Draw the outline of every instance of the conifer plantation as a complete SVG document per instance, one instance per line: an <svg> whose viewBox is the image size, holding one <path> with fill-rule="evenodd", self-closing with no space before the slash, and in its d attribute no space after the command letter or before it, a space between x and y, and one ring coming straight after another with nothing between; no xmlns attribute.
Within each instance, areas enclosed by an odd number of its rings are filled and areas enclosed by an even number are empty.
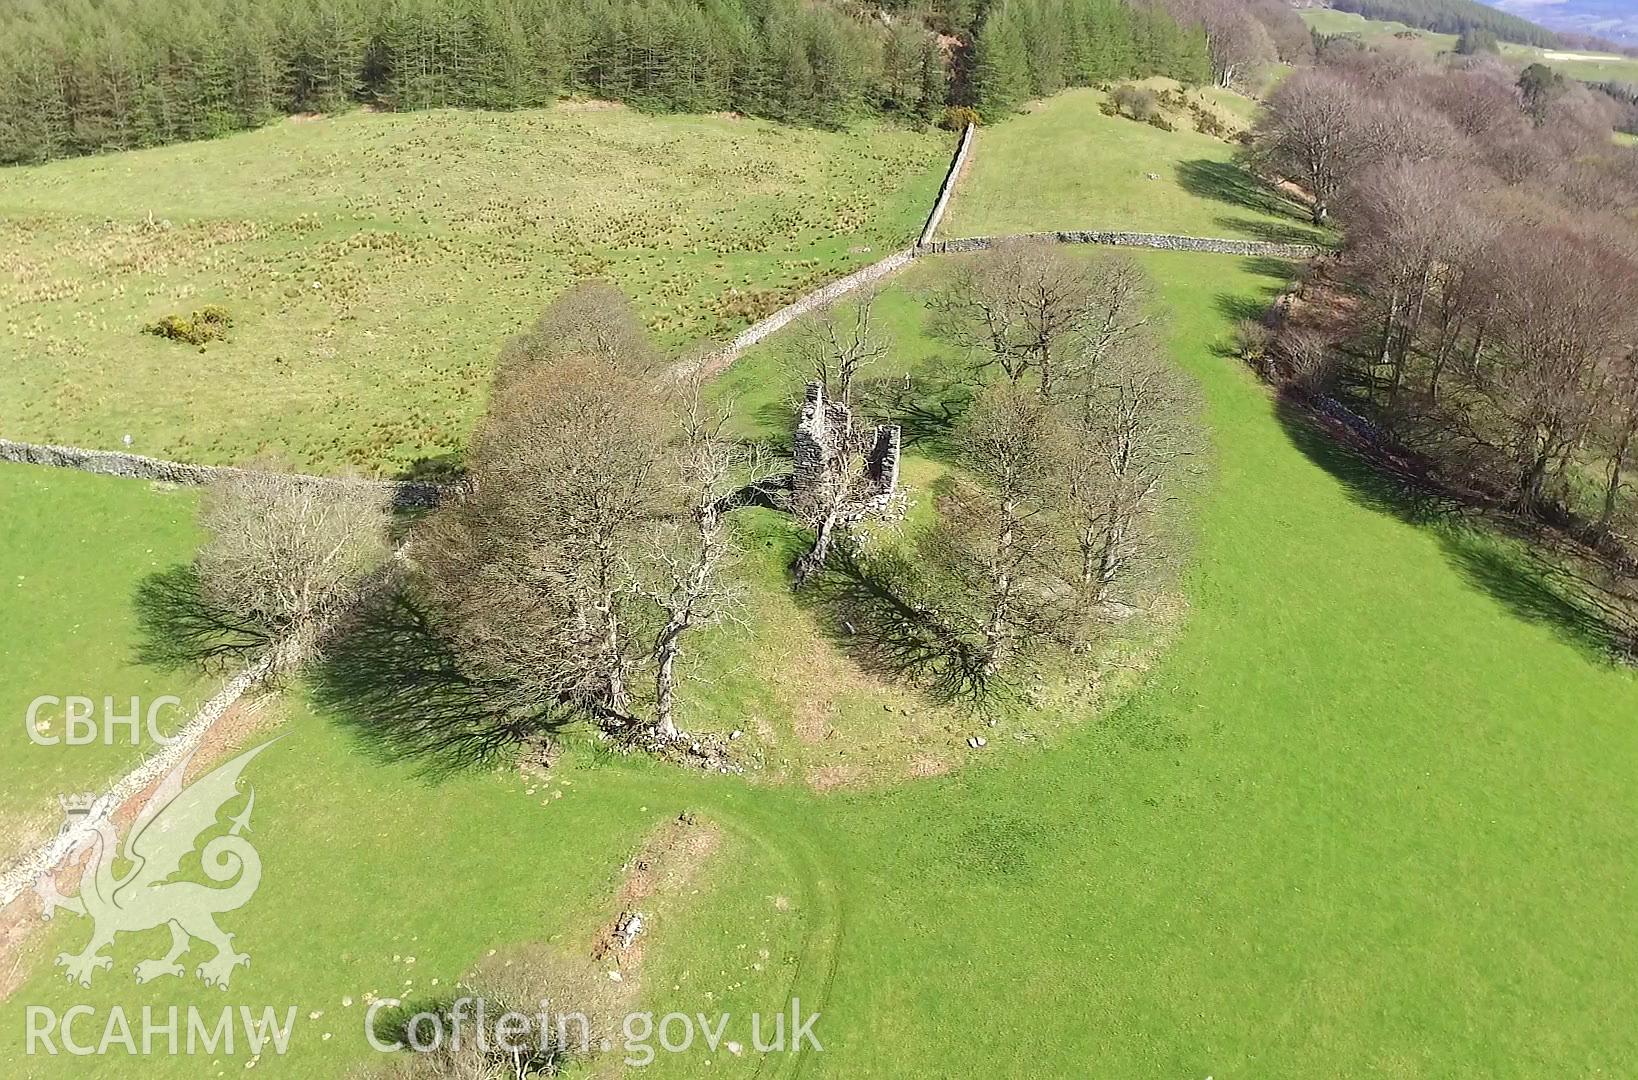
<svg viewBox="0 0 1638 1080"><path fill-rule="evenodd" d="M541 106L563 96L597 97L656 112L733 112L832 128L873 113L925 125L951 104L975 106L988 119L998 119L1029 98L1110 79L1161 74L1196 82L1209 76L1205 35L1154 8L1129 6L1122 0L1009 0L983 5L957 0L930 11L903 7L864 17L839 4L776 0L269 0L253 4L224 0L22 0L0 14L0 163L20 163L214 137L261 125L282 115L338 111L360 104L391 110L461 107L507 109Z"/></svg>

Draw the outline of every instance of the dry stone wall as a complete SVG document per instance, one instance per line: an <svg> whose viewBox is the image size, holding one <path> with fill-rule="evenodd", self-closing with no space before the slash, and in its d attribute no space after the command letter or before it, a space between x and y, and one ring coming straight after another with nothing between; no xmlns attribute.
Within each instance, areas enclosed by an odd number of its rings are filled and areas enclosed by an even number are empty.
<svg viewBox="0 0 1638 1080"><path fill-rule="evenodd" d="M63 467L98 474L153 480L185 485L203 485L227 475L241 474L248 471L232 467L188 464L121 452L18 442L0 438L0 461ZM304 480L315 485L366 485L386 488L399 507L432 506L440 502L451 489L442 485L416 481L385 481L304 476Z"/></svg>
<svg viewBox="0 0 1638 1080"><path fill-rule="evenodd" d="M927 246L936 234L966 162L976 129L969 123L964 129L951 165L942 184L933 210L920 237L919 246Z"/></svg>
<svg viewBox="0 0 1638 1080"><path fill-rule="evenodd" d="M728 367L746 350L785 327L800 317L823 307L853 291L883 278L906 266L920 253L913 248L897 252L873 264L822 287L753 324L721 349L707 355L700 363L706 375L715 375Z"/></svg>
<svg viewBox="0 0 1638 1080"><path fill-rule="evenodd" d="M1062 231L952 239L921 244L915 252L920 255L968 252L988 249L1004 243L1031 240L1041 240L1075 244L1093 244L1249 256L1259 256L1295 260L1309 259L1318 255L1322 249L1312 245L1183 236L1179 235L1085 230Z"/></svg>

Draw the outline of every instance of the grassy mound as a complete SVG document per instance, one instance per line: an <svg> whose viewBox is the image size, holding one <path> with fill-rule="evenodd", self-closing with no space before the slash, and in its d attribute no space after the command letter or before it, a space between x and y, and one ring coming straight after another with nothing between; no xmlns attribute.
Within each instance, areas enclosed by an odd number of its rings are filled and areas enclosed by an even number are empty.
<svg viewBox="0 0 1638 1080"><path fill-rule="evenodd" d="M356 113L314 121L294 120L226 139L6 171L0 190L0 348L11 376L0 391L0 427L9 437L112 448L129 432L139 453L226 464L269 448L313 470L391 471L459 449L481 404L497 342L535 318L550 297L579 277L606 276L640 301L649 328L668 346L728 334L812 286L900 247L918 232L948 158L949 136L876 127L830 134L726 117L650 117L622 109L561 109L502 114L444 111L403 115ZM232 339L198 355L140 331L161 317L210 305L233 311Z"/></svg>

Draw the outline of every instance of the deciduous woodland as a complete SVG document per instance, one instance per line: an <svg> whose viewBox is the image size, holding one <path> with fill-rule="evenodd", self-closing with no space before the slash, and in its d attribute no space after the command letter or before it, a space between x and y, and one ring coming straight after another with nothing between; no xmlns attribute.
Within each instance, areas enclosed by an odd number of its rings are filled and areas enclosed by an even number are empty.
<svg viewBox="0 0 1638 1080"><path fill-rule="evenodd" d="M1612 608L1631 648L1636 509L1631 496L1638 402L1638 152L1611 139L1618 103L1533 65L1518 76L1491 59L1427 66L1398 55L1340 48L1322 51L1319 66L1290 78L1271 98L1247 154L1254 166L1305 188L1318 222L1334 208L1347 233L1341 253L1317 265L1311 281L1272 315L1279 374L1308 393L1336 394L1440 481L1539 523L1561 528L1603 549L1596 602Z"/></svg>
<svg viewBox="0 0 1638 1080"><path fill-rule="evenodd" d="M882 113L927 124L949 104L977 105L997 117L1030 97L1101 80L1155 73L1202 81L1208 69L1206 37L1192 19L1120 0L1015 0L985 6L959 0L928 11L891 3L867 16L835 3L751 0L704 4L686 0L276 0L250 5L218 0L116 0L110 3L25 1L0 14L0 162L24 162L218 136L288 114L335 111L359 104L398 110L453 106L507 109L545 104L565 94L611 99L654 111L733 111L801 123L836 126L864 113Z"/></svg>

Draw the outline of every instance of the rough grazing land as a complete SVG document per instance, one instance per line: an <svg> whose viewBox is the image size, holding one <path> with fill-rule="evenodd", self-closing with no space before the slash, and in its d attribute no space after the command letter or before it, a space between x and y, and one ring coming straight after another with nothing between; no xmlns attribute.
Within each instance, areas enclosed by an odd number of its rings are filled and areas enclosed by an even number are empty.
<svg viewBox="0 0 1638 1080"><path fill-rule="evenodd" d="M230 139L7 171L0 189L0 352L9 379L0 391L0 434L22 440L116 449L130 433L135 452L189 462L231 464L265 448L310 471L399 471L421 458L454 453L480 408L497 345L575 278L606 275L636 298L650 327L667 346L724 337L824 280L904 246L920 229L954 143L951 136L877 128L831 134L723 117L646 117L621 109L559 109L503 114L446 111L400 116L357 113L319 121L294 120ZM140 333L144 323L220 303L235 319L229 339L199 350Z"/></svg>
<svg viewBox="0 0 1638 1080"><path fill-rule="evenodd" d="M1409 27L1396 21L1370 20L1358 14L1327 9L1310 9L1299 13L1312 29L1329 35L1349 34L1375 45L1393 45L1431 55L1453 51L1457 36ZM1531 46L1505 42L1500 44L1503 58L1521 68L1531 63L1541 62L1571 78L1592 82L1609 81L1638 83L1638 59L1618 55L1579 51L1542 50Z"/></svg>

